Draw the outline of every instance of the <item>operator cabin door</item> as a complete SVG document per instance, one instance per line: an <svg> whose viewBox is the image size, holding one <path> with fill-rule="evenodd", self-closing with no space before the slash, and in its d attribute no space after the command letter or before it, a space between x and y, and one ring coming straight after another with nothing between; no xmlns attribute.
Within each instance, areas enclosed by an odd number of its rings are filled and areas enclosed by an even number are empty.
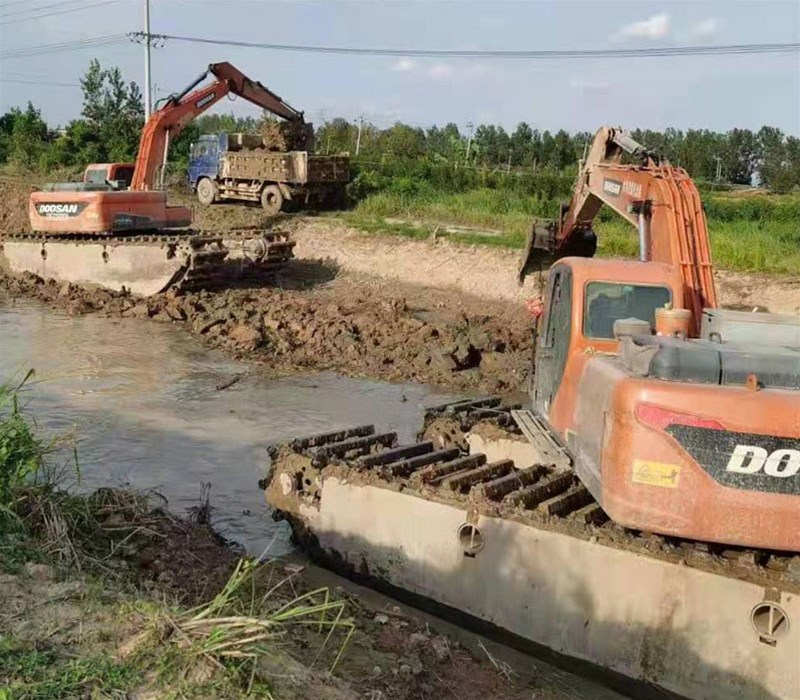
<svg viewBox="0 0 800 700"><path fill-rule="evenodd" d="M534 381L533 404L537 412L547 418L554 398L557 392L564 372L570 341L572 322L572 276L571 269L564 265L554 265L549 276L547 301L548 306L543 325L539 334L534 371Z"/></svg>

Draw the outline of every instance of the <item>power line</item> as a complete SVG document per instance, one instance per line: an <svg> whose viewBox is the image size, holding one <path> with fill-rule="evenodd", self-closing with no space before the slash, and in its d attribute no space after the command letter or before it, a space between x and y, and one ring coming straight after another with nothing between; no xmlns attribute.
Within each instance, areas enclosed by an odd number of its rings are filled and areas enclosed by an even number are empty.
<svg viewBox="0 0 800 700"><path fill-rule="evenodd" d="M13 0L11 1L0 4L0 8L3 8L15 5L24 3L25 4L31 4L31 0Z"/></svg>
<svg viewBox="0 0 800 700"><path fill-rule="evenodd" d="M0 60L47 55L110 45L126 43L126 38L124 34L109 35L57 43L36 45L0 52Z"/></svg>
<svg viewBox="0 0 800 700"><path fill-rule="evenodd" d="M33 20L41 19L57 15L97 8L98 7L118 2L120 0L105 0L105 1L84 6L51 12L40 15L26 17L0 22L0 26L2 26Z"/></svg>
<svg viewBox="0 0 800 700"><path fill-rule="evenodd" d="M23 10L19 10L9 13L5 13L4 10L5 5L0 5L0 15L4 18L32 12L37 12L54 7L60 7L64 5L73 4L81 0L62 0L61 2L35 7L27 7Z"/></svg>
<svg viewBox="0 0 800 700"><path fill-rule="evenodd" d="M345 47L260 43L162 34L150 34L151 39L180 41L194 43L295 52L359 55L454 58L511 59L585 59L685 56L747 54L792 53L800 51L800 43L776 43L661 47L575 50L455 50ZM133 40L145 39L144 32L134 32L127 35Z"/></svg>
<svg viewBox="0 0 800 700"><path fill-rule="evenodd" d="M81 87L80 83L71 83L49 82L33 80L11 79L4 77L0 78L0 83L11 83L33 85L53 86L72 87Z"/></svg>

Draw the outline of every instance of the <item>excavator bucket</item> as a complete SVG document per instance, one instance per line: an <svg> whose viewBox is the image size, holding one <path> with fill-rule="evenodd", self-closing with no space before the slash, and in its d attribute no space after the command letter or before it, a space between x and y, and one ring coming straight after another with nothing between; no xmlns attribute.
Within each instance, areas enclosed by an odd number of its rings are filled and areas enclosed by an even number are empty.
<svg viewBox="0 0 800 700"><path fill-rule="evenodd" d="M522 253L518 270L518 282L521 287L528 274L544 270L558 259L569 256L593 257L597 247L597 237L591 227L576 229L567 243L557 246L556 237L559 225L552 221L534 220L526 238L526 242Z"/></svg>
<svg viewBox="0 0 800 700"><path fill-rule="evenodd" d="M550 222L545 222L538 220L534 220L526 236L526 242L521 255L518 271L518 284L522 286L528 274L543 271L554 259L551 242L554 238L554 224Z"/></svg>

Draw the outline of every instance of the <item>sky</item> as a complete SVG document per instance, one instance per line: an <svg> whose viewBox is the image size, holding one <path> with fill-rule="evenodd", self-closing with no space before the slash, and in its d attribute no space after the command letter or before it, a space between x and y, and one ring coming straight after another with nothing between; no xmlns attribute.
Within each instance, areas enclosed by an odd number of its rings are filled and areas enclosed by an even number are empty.
<svg viewBox="0 0 800 700"><path fill-rule="evenodd" d="M557 60L417 59L386 56L350 56L214 46L170 41L151 53L156 98L181 89L212 62L228 61L273 90L315 122L340 116L353 120L361 116L384 128L397 120L420 125L498 123L509 129L524 120L534 128L594 131L602 123L643 128L757 129L765 123L800 136L800 53L776 55ZM637 48L692 45L800 42L800 0L518 0L369 0L304 2L300 0L151 0L151 32L253 42L354 47L531 50ZM27 58L2 58L3 54L28 47L142 30L144 0L0 0L0 112L32 101L51 124L63 124L80 115L81 93L77 82L93 57L106 66L119 65L126 79L144 83L144 48L132 42ZM218 104L214 111L256 115L258 110L240 100Z"/></svg>

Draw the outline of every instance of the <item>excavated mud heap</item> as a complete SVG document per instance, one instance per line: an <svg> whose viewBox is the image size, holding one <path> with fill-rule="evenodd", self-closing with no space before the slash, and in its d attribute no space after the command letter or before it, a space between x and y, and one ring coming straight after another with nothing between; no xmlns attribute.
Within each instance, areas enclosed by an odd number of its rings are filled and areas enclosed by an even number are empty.
<svg viewBox="0 0 800 700"><path fill-rule="evenodd" d="M297 150L302 151L314 151L314 132L312 124L300 122L267 122L262 129L262 144L267 150L281 152Z"/></svg>
<svg viewBox="0 0 800 700"><path fill-rule="evenodd" d="M346 374L395 381L419 381L460 389L473 389L489 393L514 391L525 385L530 359L530 333L522 311L476 303L455 309L443 306L434 292L403 292L358 278L341 278L310 289L234 289L177 295L165 294L142 300L101 289L88 290L68 283L45 282L33 275L11 276L0 271L0 286L13 296L33 296L71 314L98 312L111 316L143 318L181 324L210 345L224 349L236 357L263 363L272 372L335 370Z"/></svg>
<svg viewBox="0 0 800 700"><path fill-rule="evenodd" d="M30 184L14 180L0 179L0 231L10 233L24 233L30 231L30 224L28 214L28 201L33 188Z"/></svg>

